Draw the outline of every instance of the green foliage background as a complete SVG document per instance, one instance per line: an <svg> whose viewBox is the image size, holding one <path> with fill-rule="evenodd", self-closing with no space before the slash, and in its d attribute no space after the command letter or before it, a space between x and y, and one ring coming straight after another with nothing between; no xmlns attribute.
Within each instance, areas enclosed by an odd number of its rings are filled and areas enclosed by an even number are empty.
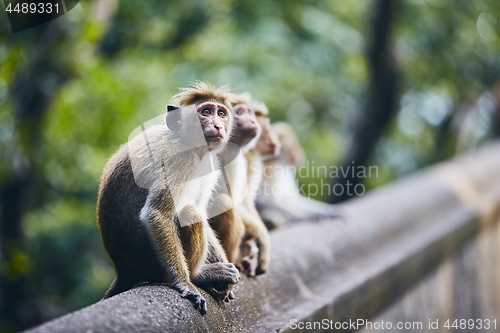
<svg viewBox="0 0 500 333"><path fill-rule="evenodd" d="M195 79L230 85L237 92L248 91L268 105L273 121L287 121L296 129L309 160L318 165L333 165L340 160L350 139L350 130L361 108L369 72L365 58L372 1L236 1L230 0L148 1L120 0L114 18L103 18L101 5L112 5L115 1L84 1L60 19L66 36L57 46L53 60L68 70L68 81L58 90L43 123L43 136L35 155L39 191L34 208L24 217L23 226L26 236L26 252L20 252L11 263L21 275L28 277L30 292L56 315L88 305L100 299L115 273L101 246L95 220L95 205L100 175L106 161L138 125L164 112L171 96ZM383 139L379 142L372 164L379 166L379 177L367 180L368 187L373 188L434 162L478 145L492 136L493 111L488 106L488 93L500 78L500 2L496 0L471 1L461 0L401 1L393 36L396 57L404 77L400 110ZM33 56L33 42L29 31L12 34L3 12L0 39L0 180L9 177L9 169L15 159L9 149L19 139L14 131L14 104L11 93L15 76ZM40 79L42 85L51 86L51 72ZM319 183L319 179L300 179L300 184ZM444 128L450 119L452 126Z"/></svg>

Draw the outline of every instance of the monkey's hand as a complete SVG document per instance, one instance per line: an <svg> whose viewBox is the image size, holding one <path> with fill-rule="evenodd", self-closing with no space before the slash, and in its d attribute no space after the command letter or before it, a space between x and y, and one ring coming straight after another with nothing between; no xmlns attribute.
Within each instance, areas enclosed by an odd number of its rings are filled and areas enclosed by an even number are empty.
<svg viewBox="0 0 500 333"><path fill-rule="evenodd" d="M225 263L220 262L214 263L206 264L198 275L194 278L192 282L209 293L213 297L218 300L228 301L235 298L232 292L234 285L239 282L240 276L238 269L231 263Z"/></svg>
<svg viewBox="0 0 500 333"><path fill-rule="evenodd" d="M173 288L180 292L182 298L189 299L187 300L191 301L195 309L199 311L202 315L206 314L207 309L206 305L206 301L202 295L197 291L195 287L191 285L191 286L186 283L181 282L177 282L172 284Z"/></svg>

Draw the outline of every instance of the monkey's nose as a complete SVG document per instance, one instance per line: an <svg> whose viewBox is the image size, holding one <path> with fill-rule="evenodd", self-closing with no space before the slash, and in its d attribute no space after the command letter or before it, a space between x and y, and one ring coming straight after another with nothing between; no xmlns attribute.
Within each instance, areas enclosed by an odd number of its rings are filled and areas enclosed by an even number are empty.
<svg viewBox="0 0 500 333"><path fill-rule="evenodd" d="M269 143L269 147L272 152L276 152L277 148L278 148L278 144L276 142L272 141Z"/></svg>

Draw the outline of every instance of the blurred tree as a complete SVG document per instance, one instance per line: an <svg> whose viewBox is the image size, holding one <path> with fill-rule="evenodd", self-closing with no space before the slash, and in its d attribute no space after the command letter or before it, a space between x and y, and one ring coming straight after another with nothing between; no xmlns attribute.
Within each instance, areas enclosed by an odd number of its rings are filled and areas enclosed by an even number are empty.
<svg viewBox="0 0 500 333"><path fill-rule="evenodd" d="M495 84L492 90L492 93L494 97L494 106L492 124L492 132L493 132L495 136L500 137L500 82Z"/></svg>
<svg viewBox="0 0 500 333"><path fill-rule="evenodd" d="M351 141L347 149L346 155L340 165L340 170L350 170L346 172L340 172L339 177L333 185L341 184L342 194L336 195L332 192L330 202L337 203L356 195L355 190L358 184L363 184L365 177L358 171L368 167L368 163L373 155L376 145L395 113L399 93L400 77L397 62L393 55L393 48L391 38L391 33L395 18L399 9L395 0L377 0L374 4L373 14L370 29L372 34L367 54L371 72L366 101L362 111L358 116L358 120L355 124Z"/></svg>

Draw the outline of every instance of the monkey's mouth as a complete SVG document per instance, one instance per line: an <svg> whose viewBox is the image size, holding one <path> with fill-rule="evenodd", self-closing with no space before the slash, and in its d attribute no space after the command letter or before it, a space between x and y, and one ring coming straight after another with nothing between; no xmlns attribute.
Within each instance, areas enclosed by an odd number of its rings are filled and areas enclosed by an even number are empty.
<svg viewBox="0 0 500 333"><path fill-rule="evenodd" d="M254 138L258 133L258 128L256 127L243 127L245 128L241 128L237 131L239 132L239 136L244 137L250 138Z"/></svg>
<svg viewBox="0 0 500 333"><path fill-rule="evenodd" d="M223 136L219 135L215 135L213 136L207 136L206 138L206 142L219 143L223 141L224 140Z"/></svg>

